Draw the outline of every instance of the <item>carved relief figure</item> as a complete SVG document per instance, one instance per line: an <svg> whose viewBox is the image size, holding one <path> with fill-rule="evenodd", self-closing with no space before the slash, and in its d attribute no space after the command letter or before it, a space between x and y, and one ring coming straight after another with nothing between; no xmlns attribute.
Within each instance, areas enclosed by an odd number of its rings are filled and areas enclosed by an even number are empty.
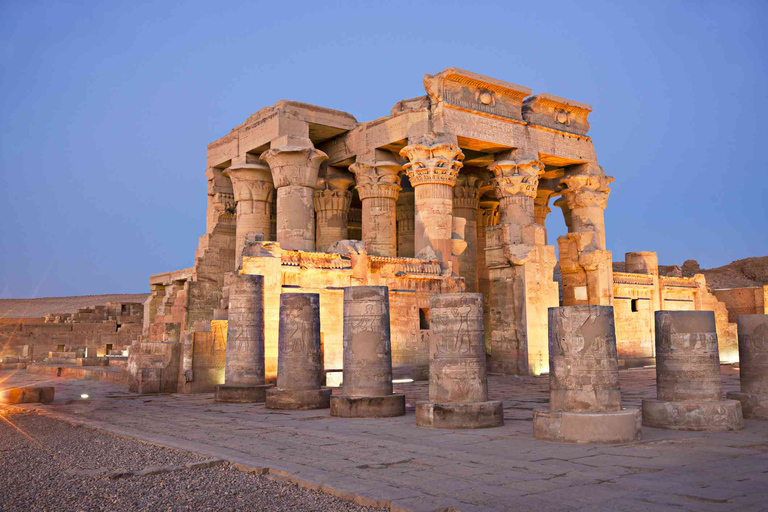
<svg viewBox="0 0 768 512"><path fill-rule="evenodd" d="M299 309L294 309L289 312L289 326L287 339L285 343L281 345L281 350L286 354L303 354L307 352L307 346L306 335L309 328L306 318L309 316L309 305Z"/></svg>

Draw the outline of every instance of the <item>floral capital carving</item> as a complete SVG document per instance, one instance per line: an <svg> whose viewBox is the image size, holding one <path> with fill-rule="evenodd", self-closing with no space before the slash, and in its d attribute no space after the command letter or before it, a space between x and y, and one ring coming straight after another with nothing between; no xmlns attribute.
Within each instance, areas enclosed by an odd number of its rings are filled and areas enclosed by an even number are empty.
<svg viewBox="0 0 768 512"><path fill-rule="evenodd" d="M402 168L401 164L393 161L371 162L360 161L350 165L349 170L355 174L356 180L356 186L360 199L363 200L375 197L382 197L397 200L399 191L401 190L399 173Z"/></svg>
<svg viewBox="0 0 768 512"><path fill-rule="evenodd" d="M476 176L459 174L457 178L456 184L453 189L453 208L478 209L479 203L481 179Z"/></svg>
<svg viewBox="0 0 768 512"><path fill-rule="evenodd" d="M494 174L493 184L498 198L517 196L525 196L531 198L535 198L539 180L544 171L544 164L537 160L524 160L520 161L510 160L503 160L492 163L489 168Z"/></svg>
<svg viewBox="0 0 768 512"><path fill-rule="evenodd" d="M409 160L404 167L411 184L414 188L424 184L441 184L454 186L460 169L463 165L464 154L456 144L450 143L442 143L434 145L414 144L401 149L400 155Z"/></svg>
<svg viewBox="0 0 768 512"><path fill-rule="evenodd" d="M576 208L597 206L603 209L606 207L608 198L610 191L608 185L616 180L613 176L599 175L585 175L573 175L562 178L560 186L564 188L563 193L568 208L572 210Z"/></svg>

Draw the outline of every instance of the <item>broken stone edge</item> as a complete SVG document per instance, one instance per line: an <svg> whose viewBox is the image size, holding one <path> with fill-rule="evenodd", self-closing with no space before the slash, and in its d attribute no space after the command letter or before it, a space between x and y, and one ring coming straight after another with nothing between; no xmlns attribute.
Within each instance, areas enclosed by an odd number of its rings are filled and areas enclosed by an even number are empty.
<svg viewBox="0 0 768 512"><path fill-rule="evenodd" d="M347 418L380 418L401 416L405 415L405 394L390 394L392 395L374 396L365 396L361 397L357 396L335 395L331 396L330 401L330 415L334 417Z"/></svg>
<svg viewBox="0 0 768 512"><path fill-rule="evenodd" d="M636 408L629 408L618 411L599 413L584 413L561 411L551 411L547 409L533 409L533 434L536 439L548 441L585 444L614 444L638 441L642 439L641 423L642 417L640 409Z"/></svg>
<svg viewBox="0 0 768 512"><path fill-rule="evenodd" d="M744 419L757 419L768 420L768 394L757 394L737 392L731 392L726 395L726 399L739 401L741 404L743 416Z"/></svg>
<svg viewBox="0 0 768 512"><path fill-rule="evenodd" d="M299 410L325 409L330 407L330 398L333 390L329 388L323 388L315 390L287 390L276 388L267 389L265 405L268 409Z"/></svg>
<svg viewBox="0 0 768 512"><path fill-rule="evenodd" d="M416 403L416 423L419 427L439 429L470 429L498 427L504 425L503 410L503 403L499 401L473 402L464 403L452 402L435 402L421 401Z"/></svg>
<svg viewBox="0 0 768 512"><path fill-rule="evenodd" d="M718 431L741 430L744 426L741 402L734 400L710 401L695 401L677 402L646 399L642 401L642 424L647 427L673 430L696 431Z"/></svg>

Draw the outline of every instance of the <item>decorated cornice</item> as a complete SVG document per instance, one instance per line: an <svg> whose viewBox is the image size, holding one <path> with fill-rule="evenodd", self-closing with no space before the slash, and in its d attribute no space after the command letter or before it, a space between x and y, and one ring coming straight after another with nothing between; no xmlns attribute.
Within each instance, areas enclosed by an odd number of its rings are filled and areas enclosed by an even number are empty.
<svg viewBox="0 0 768 512"><path fill-rule="evenodd" d="M571 211L575 208L596 206L602 209L606 207L608 198L610 191L608 185L616 180L612 176L600 175L583 174L581 175L573 175L562 177L560 186L564 188L563 193L567 206Z"/></svg>
<svg viewBox="0 0 768 512"><path fill-rule="evenodd" d="M399 173L403 166L400 163L392 161L371 162L359 161L350 165L349 170L355 174L356 180L356 189L361 200L377 197L382 197L397 200L398 194L401 190Z"/></svg>
<svg viewBox="0 0 768 512"><path fill-rule="evenodd" d="M517 196L526 196L532 198L536 197L539 179L544 171L544 165L541 161L530 159L532 160L503 160L495 162L488 167L494 173L493 184L498 198Z"/></svg>
<svg viewBox="0 0 768 512"><path fill-rule="evenodd" d="M453 209L477 209L479 205L480 188L481 180L476 176L472 175L458 174L456 185L453 188Z"/></svg>
<svg viewBox="0 0 768 512"><path fill-rule="evenodd" d="M271 169L275 189L287 186L300 186L315 188L320 164L328 158L324 152L310 147L288 146L271 149L262 153L260 160L267 163Z"/></svg>
<svg viewBox="0 0 768 512"><path fill-rule="evenodd" d="M454 186L460 169L463 165L464 154L456 144L448 142L433 145L415 144L407 146L401 150L400 155L410 160L403 166L413 188L425 184L440 184Z"/></svg>

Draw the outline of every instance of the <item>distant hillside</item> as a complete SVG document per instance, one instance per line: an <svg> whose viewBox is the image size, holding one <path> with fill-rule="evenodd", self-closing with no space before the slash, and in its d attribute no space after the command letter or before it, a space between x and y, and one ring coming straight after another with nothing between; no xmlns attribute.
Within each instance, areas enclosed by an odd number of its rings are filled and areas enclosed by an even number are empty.
<svg viewBox="0 0 768 512"><path fill-rule="evenodd" d="M753 287L768 285L768 256L741 259L720 267L709 269L701 269L696 260L686 260L682 266L672 265L659 265L659 271L660 275L691 277L695 274L705 274L708 286L713 289ZM614 272L625 272L625 262L613 262L613 268Z"/></svg>
<svg viewBox="0 0 768 512"><path fill-rule="evenodd" d="M149 294L107 294L105 295L90 295L70 297L53 297L30 299L0 299L0 318L27 318L44 317L46 313L74 313L79 309L91 306L104 305L108 302L137 302L142 303L148 298Z"/></svg>

